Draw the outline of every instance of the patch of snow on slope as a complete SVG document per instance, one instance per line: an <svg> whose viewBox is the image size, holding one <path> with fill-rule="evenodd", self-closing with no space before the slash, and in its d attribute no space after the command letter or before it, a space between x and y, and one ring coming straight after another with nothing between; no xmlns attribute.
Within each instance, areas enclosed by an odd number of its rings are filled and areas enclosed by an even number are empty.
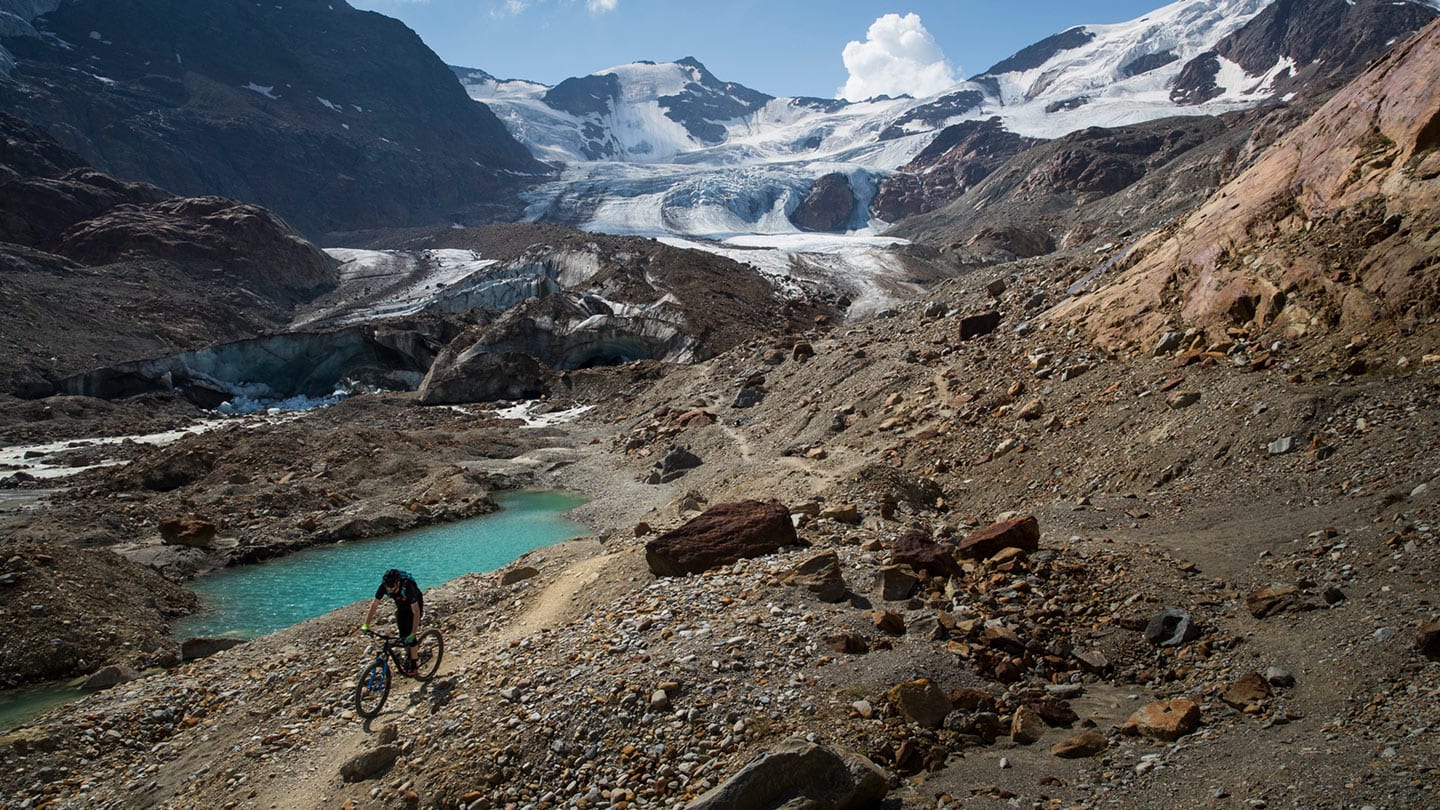
<svg viewBox="0 0 1440 810"><path fill-rule="evenodd" d="M453 287L497 262L492 259L485 259L474 251L453 249L431 250L418 253L335 248L326 251L342 263L338 270L340 301L322 309L302 316L292 323L292 328L312 327L318 324L334 326L376 319L414 314L433 302L441 290Z"/></svg>
<svg viewBox="0 0 1440 810"><path fill-rule="evenodd" d="M666 238L659 240L673 246L710 252L753 267L783 295L797 296L818 290L840 290L852 300L846 316L853 319L880 311L923 294L924 287L899 280L906 276L902 260L886 249L892 246L907 244L906 240L866 235L810 234L739 236L719 242Z"/></svg>

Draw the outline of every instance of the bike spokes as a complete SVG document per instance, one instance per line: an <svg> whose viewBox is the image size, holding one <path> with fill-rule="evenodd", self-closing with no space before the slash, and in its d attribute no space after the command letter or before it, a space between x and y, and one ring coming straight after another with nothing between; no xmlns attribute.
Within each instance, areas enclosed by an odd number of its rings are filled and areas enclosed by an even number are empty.
<svg viewBox="0 0 1440 810"><path fill-rule="evenodd" d="M389 670L383 660L377 659L361 671L354 698L357 713L362 717L370 719L378 715L387 697L390 686Z"/></svg>

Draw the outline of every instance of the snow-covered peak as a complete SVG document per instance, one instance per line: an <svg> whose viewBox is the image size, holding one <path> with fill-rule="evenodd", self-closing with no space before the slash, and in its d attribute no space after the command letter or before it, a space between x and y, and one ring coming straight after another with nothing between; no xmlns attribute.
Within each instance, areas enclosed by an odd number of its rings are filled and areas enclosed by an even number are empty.
<svg viewBox="0 0 1440 810"><path fill-rule="evenodd" d="M701 83L704 77L703 68L680 62L659 63L642 61L608 68L598 71L594 75L616 77L619 81L622 100L628 103L656 101L663 97L677 95L686 89L688 85Z"/></svg>

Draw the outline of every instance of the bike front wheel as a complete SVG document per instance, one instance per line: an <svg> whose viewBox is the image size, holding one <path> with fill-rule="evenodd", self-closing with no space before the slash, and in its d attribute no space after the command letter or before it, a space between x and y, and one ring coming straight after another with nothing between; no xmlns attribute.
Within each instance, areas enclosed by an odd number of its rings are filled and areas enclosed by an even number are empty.
<svg viewBox="0 0 1440 810"><path fill-rule="evenodd" d="M379 714L387 697L390 686L389 671L383 660L377 659L365 668L360 674L354 695L356 712L363 718L372 719Z"/></svg>
<svg viewBox="0 0 1440 810"><path fill-rule="evenodd" d="M444 648L443 639L439 632L432 628L424 631L418 636L414 650L417 671L414 677L422 681L430 681L438 671L443 655Z"/></svg>

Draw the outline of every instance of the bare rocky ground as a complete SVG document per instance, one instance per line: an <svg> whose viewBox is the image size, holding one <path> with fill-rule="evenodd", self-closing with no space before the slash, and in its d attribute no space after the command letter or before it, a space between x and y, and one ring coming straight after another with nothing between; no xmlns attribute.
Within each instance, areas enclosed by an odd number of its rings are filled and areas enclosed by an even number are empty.
<svg viewBox="0 0 1440 810"><path fill-rule="evenodd" d="M129 467L82 483L23 523L52 543L103 515L134 514L134 543L158 545L145 527L177 505L205 507L231 530L278 538L322 508L276 496L299 481L350 498L371 483L338 472L360 449L419 463L413 482L468 465L490 488L505 480L577 489L595 497L580 513L597 535L534 552L516 563L539 574L504 587L496 574L470 574L430 593L431 618L448 638L443 674L425 687L405 681L373 724L356 718L349 699L366 647L354 632L361 605L101 693L36 719L0 744L0 807L681 807L791 734L865 754L892 773L892 807L1434 807L1440 665L1417 649L1416 630L1440 617L1435 588L1440 429L1435 326L1289 342L1265 334L1188 335L1158 356L1100 352L1062 323L1035 317L1080 271L1048 262L1019 266L993 300L979 275L942 286L930 300L829 332L741 347L696 367L598 372L573 389L594 408L573 424L534 432L383 396L280 425L142 453ZM774 497L800 515L800 547L684 579L656 579L644 564L643 541L717 502ZM909 598L886 601L882 573L898 535L914 528L944 543L1012 513L1036 515L1042 534L1037 553L967 562L961 575L925 578ZM1169 743L1121 731L1131 713L1157 699L1195 701L1199 725ZM218 478L161 493L123 482L206 447L221 447ZM834 604L787 580L800 562L834 551L848 596ZM1141 631L1166 607L1187 612L1199 635L1176 646L1155 646ZM947 694L942 721L914 722L918 708L892 688L923 677ZM642 483L673 446L693 451L703 464L664 484ZM1090 729L1103 739L1104 751L1072 760L1051 754L1053 745ZM344 782L340 766L364 752L394 762L362 782ZM965 317L993 305L1004 314L993 332L962 340ZM224 494L226 476L241 468L270 488ZM410 489L384 501L350 500L364 513L415 500ZM1276 584L1296 591L1273 605L1246 597ZM66 505L88 487L88 514Z"/></svg>

